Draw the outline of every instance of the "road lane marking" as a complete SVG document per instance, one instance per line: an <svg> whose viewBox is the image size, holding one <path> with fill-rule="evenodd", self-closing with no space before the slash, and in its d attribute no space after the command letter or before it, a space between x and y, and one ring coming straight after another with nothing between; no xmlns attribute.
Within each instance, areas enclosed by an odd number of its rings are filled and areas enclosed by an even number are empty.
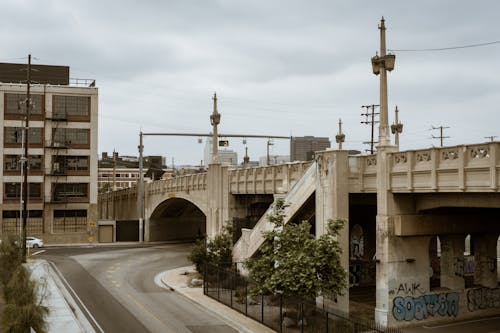
<svg viewBox="0 0 500 333"><path fill-rule="evenodd" d="M127 293L127 296L144 312L150 316L155 319L162 325L167 328L170 332L175 332L175 329L172 328L165 323L161 320L154 314L151 312L143 305L139 302L129 293Z"/></svg>

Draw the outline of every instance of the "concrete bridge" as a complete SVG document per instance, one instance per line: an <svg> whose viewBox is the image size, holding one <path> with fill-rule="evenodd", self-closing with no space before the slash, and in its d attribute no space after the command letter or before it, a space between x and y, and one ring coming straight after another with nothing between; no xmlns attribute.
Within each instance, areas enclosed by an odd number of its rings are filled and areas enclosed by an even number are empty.
<svg viewBox="0 0 500 333"><path fill-rule="evenodd" d="M497 243L500 232L500 142L406 151L394 150L366 156L348 156L348 151L334 150L318 152L313 162L286 164L260 168L234 169L218 164L211 164L207 173L194 174L145 184L145 240L189 239L205 233L211 238L227 223L233 223L241 237L236 241L233 252L236 262L251 257L263 243L262 232L271 227L266 218L267 212L276 197L283 197L290 205L287 209L287 221L309 220L316 235L322 235L327 219L339 217L349 221L340 238L344 250L342 264L351 274L351 286L376 286L376 318L391 326L402 326L422 321L438 321L500 313L500 292L497 274ZM101 219L124 220L139 220L136 187L100 195L99 212ZM349 290L345 295L327 305L349 312ZM380 205L386 206L386 214L380 214Z"/></svg>
<svg viewBox="0 0 500 333"><path fill-rule="evenodd" d="M381 325L394 327L444 321L452 321L500 313L500 293L497 262L500 227L500 142L406 151L399 151L397 143L392 146L388 123L387 72L394 69L395 55L386 54L384 19L380 24L380 52L371 59L373 73L380 76L380 116L377 155L349 156L346 150L333 150L317 152L313 163L296 163L262 168L232 169L217 163L217 125L220 120L214 95L214 111L210 118L213 128L213 162L206 173L175 178L146 185L144 214L138 209L136 188L100 195L99 212L101 219L137 220L143 215L145 219L145 240L193 238L202 232L213 238L226 223L232 223L237 233L233 253L236 262L255 255L263 241L262 232L270 229L265 213L278 195L289 204L286 212L288 224L303 220L310 221L314 233L319 236L325 232L325 223L330 219L341 218L349 221L338 238L343 250L341 263L349 275L351 288L335 300L323 300L325 306L349 312L360 287L373 287L374 319Z"/></svg>

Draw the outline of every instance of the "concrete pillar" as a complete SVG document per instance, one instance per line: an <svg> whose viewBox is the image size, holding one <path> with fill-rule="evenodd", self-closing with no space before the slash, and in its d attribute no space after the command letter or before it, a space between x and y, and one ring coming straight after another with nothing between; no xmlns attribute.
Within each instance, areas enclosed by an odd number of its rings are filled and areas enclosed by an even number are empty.
<svg viewBox="0 0 500 333"><path fill-rule="evenodd" d="M391 307L391 301L389 297L390 288L389 284L389 280L393 278L391 275L392 271L391 254L397 253L397 249L394 245L394 222L395 208L394 197L389 187L389 171L390 169L388 152L392 149L389 147L379 147L377 154L377 206L376 229L376 296L375 319L378 325L388 326Z"/></svg>
<svg viewBox="0 0 500 333"><path fill-rule="evenodd" d="M326 151L318 153L316 160L318 164L317 173L317 181L315 194L316 206L316 236L322 236L326 231L326 226L329 219L344 219L348 221L349 203L349 190L348 177L349 173L348 160L348 151ZM341 263L348 277L349 271L349 225L347 223L341 232L339 242L343 250L341 257ZM336 301L324 300L325 306L347 313L349 312L349 290L346 289L343 296L337 297Z"/></svg>
<svg viewBox="0 0 500 333"><path fill-rule="evenodd" d="M446 287L452 289L465 289L465 282L463 278L464 268L464 264L463 255L465 247L465 235L444 235L440 236L441 246L441 287Z"/></svg>
<svg viewBox="0 0 500 333"><path fill-rule="evenodd" d="M207 234L208 238L212 238L221 231L222 226L232 220L232 217L230 211L230 206L233 198L229 192L229 181L228 177L227 166L223 166L219 163L213 163L215 164L210 164L207 173L207 183L208 209L209 213L206 220L207 226Z"/></svg>
<svg viewBox="0 0 500 333"><path fill-rule="evenodd" d="M498 235L495 233L491 234L476 234L472 236L474 241L475 271L474 282L485 287L493 288L497 288L497 248L496 250Z"/></svg>

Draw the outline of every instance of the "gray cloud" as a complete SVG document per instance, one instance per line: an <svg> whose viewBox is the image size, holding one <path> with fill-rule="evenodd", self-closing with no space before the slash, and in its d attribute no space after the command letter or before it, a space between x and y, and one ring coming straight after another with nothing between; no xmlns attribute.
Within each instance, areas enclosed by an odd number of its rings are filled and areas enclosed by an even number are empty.
<svg viewBox="0 0 500 333"><path fill-rule="evenodd" d="M40 63L70 65L72 77L96 78L100 91L99 150L104 151L116 150L124 154L136 154L139 130L160 131L208 132L213 91L218 91L222 116L221 131L235 133L335 136L338 118L343 118L348 148L364 149L362 142L369 139L369 129L360 123L361 104L378 103L378 78L371 73L370 57L378 50L378 21L383 14L387 19L387 47L395 49L441 47L499 40L498 1L465 2L424 0L416 2L396 1L240 1L236 0L212 1L21 1L7 0L0 3L0 15L3 24L0 38L6 47L0 50L0 60L16 59L32 53ZM401 140L403 148L427 147L438 142L429 139L431 125L448 125L449 144L480 142L487 135L498 135L500 95L499 66L500 44L487 47L430 53L397 52L396 68L389 76L389 98L391 111L397 103L406 128ZM178 163L199 163L203 150L195 138L147 138L146 153L174 156ZM265 153L265 141L250 141L249 150L254 160ZM273 153L288 154L286 142L276 142ZM242 157L243 146L239 139L230 142Z"/></svg>

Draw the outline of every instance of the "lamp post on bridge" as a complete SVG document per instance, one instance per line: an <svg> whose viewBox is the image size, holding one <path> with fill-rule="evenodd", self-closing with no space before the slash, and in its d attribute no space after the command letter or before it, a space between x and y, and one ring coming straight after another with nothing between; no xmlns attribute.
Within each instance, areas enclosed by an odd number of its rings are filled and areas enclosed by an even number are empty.
<svg viewBox="0 0 500 333"><path fill-rule="evenodd" d="M391 145L388 118L387 73L394 69L395 55L390 54L386 54L385 21L383 16L379 25L380 35L380 54L371 58L373 73L380 76L380 100L379 129L379 137L377 149L376 164L377 209L376 224L377 231L376 236L376 250L378 263L376 269L376 287L377 291L375 311L375 319L376 323L383 327L387 327L390 320L389 308L390 308L389 294L390 284L388 271L398 269L397 264L390 261L391 253L395 250L391 242L393 217L396 214L394 198L392 193L387 186L390 183L388 166L390 157L389 153L394 151L398 148Z"/></svg>
<svg viewBox="0 0 500 333"><path fill-rule="evenodd" d="M342 122L340 118L339 120L339 132L336 136L336 141L338 144L338 149L341 150L342 150L342 144L345 140L345 134L342 133Z"/></svg>
<svg viewBox="0 0 500 333"><path fill-rule="evenodd" d="M218 164L219 162L218 151L218 138L217 127L220 122L221 115L218 113L217 108L217 98L216 93L214 93L213 100L213 112L211 116L210 117L211 125L213 126L212 143L212 164Z"/></svg>
<svg viewBox="0 0 500 333"><path fill-rule="evenodd" d="M388 108L387 85L387 71L391 71L394 69L395 59L395 55L391 54L386 54L385 21L383 17L379 26L380 34L380 55L377 55L371 58L373 74L380 75L380 94L379 139L379 147L385 147L390 146L390 140L388 120Z"/></svg>

